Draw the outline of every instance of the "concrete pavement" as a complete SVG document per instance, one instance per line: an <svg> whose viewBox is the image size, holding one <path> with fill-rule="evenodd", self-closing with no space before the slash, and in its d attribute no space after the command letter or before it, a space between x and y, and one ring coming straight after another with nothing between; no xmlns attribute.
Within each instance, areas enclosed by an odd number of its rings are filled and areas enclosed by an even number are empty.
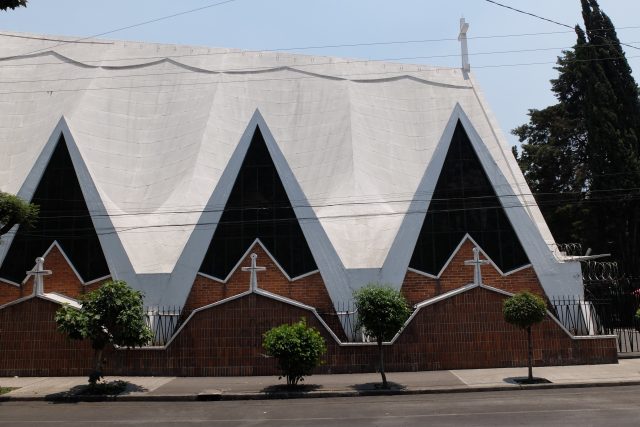
<svg viewBox="0 0 640 427"><path fill-rule="evenodd" d="M130 383L125 392L112 399L126 401L232 400L307 397L331 397L388 394L418 394L475 391L518 390L516 389L633 385L640 385L640 359L621 359L618 364L546 367L534 367L534 376L550 380L548 384L518 385L513 379L526 376L527 368L510 368L387 373L387 377L392 386L390 390L380 390L377 386L380 382L380 375L376 373L333 375L315 375L306 377L302 389L288 392L284 387L285 381L274 376L244 377L107 377L107 381L122 380ZM0 396L0 401L43 400L97 400L90 396L74 396L74 392L87 383L87 377L16 377L12 378L0 378L0 387L11 387L17 389Z"/></svg>

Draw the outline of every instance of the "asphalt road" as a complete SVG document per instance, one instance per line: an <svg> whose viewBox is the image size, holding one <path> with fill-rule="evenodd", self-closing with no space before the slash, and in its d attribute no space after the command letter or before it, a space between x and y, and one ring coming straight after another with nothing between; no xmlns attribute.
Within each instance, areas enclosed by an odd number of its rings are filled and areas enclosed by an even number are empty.
<svg viewBox="0 0 640 427"><path fill-rule="evenodd" d="M371 397L225 402L121 402L58 404L39 402L16 402L0 404L0 426L77 426L126 425L159 427L180 425L245 426L412 426L420 425L459 426L519 426L523 425L574 426L640 426L640 386L625 387L539 390Z"/></svg>

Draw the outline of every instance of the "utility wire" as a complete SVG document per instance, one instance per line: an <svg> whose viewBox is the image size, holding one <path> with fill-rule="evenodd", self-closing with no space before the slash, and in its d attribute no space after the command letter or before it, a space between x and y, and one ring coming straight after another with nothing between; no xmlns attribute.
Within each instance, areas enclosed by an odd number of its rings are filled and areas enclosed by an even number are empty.
<svg viewBox="0 0 640 427"><path fill-rule="evenodd" d="M332 75L316 75L296 77L256 79L230 80L213 82L209 81L183 82L164 84L156 84L121 86L96 87L74 88L58 88L34 90L17 91L6 91L0 92L0 95L47 93L51 95L54 93L70 92L133 89L166 88L173 89L177 87L198 86L216 84L251 83L274 81L297 81L311 79L323 78L336 79L345 81L364 82L370 82L375 79L366 80L361 78L367 76L383 76L392 74L396 77L401 77L408 76L408 73L415 73L440 70L445 71L455 69L451 67L430 67L417 64L409 64L420 69L414 70L410 70L401 75L403 69L401 68L408 64L393 64L398 65L401 69L397 71L392 71L361 73L343 74L334 76ZM477 66L473 67L479 69L486 68L500 68L556 64L555 60L538 62L518 63ZM640 55L630 56L619 55L605 58L575 59L567 62L588 62L605 61L626 58L639 58ZM274 68L258 71L254 73L272 72L281 71L283 67L274 67ZM227 75L233 75L236 73L212 72L210 74ZM296 71L296 67L289 67L292 71ZM302 70L297 70L302 73L307 73ZM465 86L460 86L460 88L468 88ZM352 79L348 77L360 77Z"/></svg>
<svg viewBox="0 0 640 427"><path fill-rule="evenodd" d="M72 238L80 238L87 235L80 232L94 232L98 235L107 235L131 232L148 232L152 231L167 232L173 231L177 228L187 228L196 227L199 231L218 224L230 225L239 225L245 223L256 224L265 223L280 223L301 222L323 220L349 220L361 218L372 218L417 215L425 215L429 213L438 214L484 210L496 210L519 209L531 206L552 206L560 203L566 204L592 205L612 202L617 199L603 198L601 199L563 200L538 203L532 203L479 207L466 207L451 209L417 209L399 212L372 212L356 214L343 214L308 217L296 217L276 219L272 218L266 219L240 220L209 222L192 222L173 224L157 224L134 226L128 226L108 228L93 227L89 228L78 228L68 231L74 234L63 237ZM58 235L44 235L23 230L22 236L37 238L50 238L61 237ZM640 200L640 194L625 200L634 201Z"/></svg>
<svg viewBox="0 0 640 427"><path fill-rule="evenodd" d="M130 29L165 20L188 14L223 5L237 1L238 0L224 0L211 4L196 8L172 14L122 27L89 36L67 41L61 42L51 47L44 48L26 53L25 55L27 55L39 52L60 46L80 42L118 32L125 30Z"/></svg>
<svg viewBox="0 0 640 427"><path fill-rule="evenodd" d="M246 212L263 211L280 209L338 207L351 206L365 206L420 202L439 203L482 203L496 199L505 203L514 203L508 200L521 197L520 193L512 195L497 195L425 198L418 197L407 199L399 199L383 201L356 201L340 203L312 204L277 203L265 206L230 207L222 206L188 210L156 212L142 212L115 214L66 215L44 216L39 216L38 219L86 218L109 217L107 218L161 215L173 215L233 212ZM550 201L554 203L574 200L595 202L600 201L630 200L640 198L640 187L638 188L625 188L594 190L589 192L535 193L525 194L521 196L540 198L546 196L560 196ZM516 200L514 207L533 205L528 203L521 203ZM419 196L425 197L427 192L419 192ZM493 208L493 206L485 206L478 209ZM467 192L473 189L465 188ZM451 210L442 210L443 213Z"/></svg>
<svg viewBox="0 0 640 427"><path fill-rule="evenodd" d="M519 9L491 0L484 0L487 2L519 13L531 16L538 19L542 20L561 26L569 28L573 30L573 27L569 25L547 18L528 12Z"/></svg>
<svg viewBox="0 0 640 427"><path fill-rule="evenodd" d="M575 27L547 18L528 12L506 5L497 2L493 0L485 0L485 1L504 8L509 9L518 13L528 15L538 19L542 20L561 26L573 29ZM635 49L640 50L638 47L629 45L630 44L619 42L621 45ZM611 29L602 29L606 31Z"/></svg>
<svg viewBox="0 0 640 427"><path fill-rule="evenodd" d="M421 201L479 200L495 196L473 196L441 198L428 197L433 195L436 191L417 191L405 193L389 193L365 195L360 195L360 199L350 200L342 202L337 201L329 203L309 203L305 200L289 199L289 204L297 208L319 208L358 205L388 204ZM572 196L581 196L598 194L632 192L640 192L640 187L629 187L625 188L618 188L584 191L531 192L508 195L495 195L499 198L520 197ZM207 205L191 205L192 209L184 210L188 205L180 204L182 210L138 212L131 212L119 214L91 214L92 217L106 216L110 217L144 215L182 214L222 211L225 207L220 205L207 208ZM45 202L72 202L76 199L62 198L38 198L38 203ZM598 177L634 175L630 172L619 172L615 173L593 174L592 177ZM465 186L464 191L471 192L484 189L484 186ZM503 187L512 188L509 184L492 186L496 189ZM351 195L334 199L354 199ZM284 207L284 204L272 204L271 207ZM388 197L388 200L379 200L380 197ZM362 200L369 197L377 200ZM230 210L239 210L235 207Z"/></svg>
<svg viewBox="0 0 640 427"><path fill-rule="evenodd" d="M207 56L228 55L242 55L254 53L272 53L303 50L320 49L351 47L361 47L383 45L410 44L415 44L435 42L458 41L458 38L442 38L438 39L430 39L387 41L343 44L289 47L254 50L236 50L220 52L209 52L186 54L157 56L114 58L81 61L84 63L99 62L99 63L126 60L133 60L156 59ZM573 31L555 31L553 32L544 32L528 33L474 36L469 36L468 39L486 39L520 37L560 34L573 33ZM55 46L44 48L34 52L20 55L13 55L9 57L0 57L0 61L14 60L40 52L53 49ZM0 33L0 36L34 39L34 37L22 36L4 33ZM617 30L628 29L638 29L640 26L617 27ZM50 39L42 38L42 40L52 40ZM72 40L65 43L72 43Z"/></svg>
<svg viewBox="0 0 640 427"><path fill-rule="evenodd" d="M245 74L269 71L277 67L243 67L223 69L202 69L202 71L194 70L167 72L132 74L118 74L63 78L20 80L10 80L0 81L0 84L15 84L85 80L110 79L136 77L143 77L198 74ZM371 59L359 59L339 61L314 62L312 63L286 65L290 68L297 69L329 65L336 65L385 62L440 58L459 57L459 54L385 58ZM573 47L547 47L543 48L522 49L480 52L469 55L476 56L537 52L555 50L571 49ZM51 65L56 66L62 66L69 65L69 62L56 62L44 63L10 64L0 65L0 68L7 67L17 67ZM91 66L91 69L105 69L112 71L130 69L131 65L124 65L120 67L116 66ZM610 45L602 44L600 45L588 45L581 48L596 48ZM143 67L157 65L155 62L148 64L136 64L137 67ZM405 65L398 63L393 63L390 65ZM411 65L421 66L419 63ZM640 43L636 41L631 43Z"/></svg>

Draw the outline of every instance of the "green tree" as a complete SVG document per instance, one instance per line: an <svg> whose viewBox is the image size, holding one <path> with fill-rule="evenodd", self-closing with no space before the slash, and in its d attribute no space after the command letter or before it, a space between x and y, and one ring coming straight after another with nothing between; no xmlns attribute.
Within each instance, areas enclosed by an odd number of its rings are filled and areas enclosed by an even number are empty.
<svg viewBox="0 0 640 427"><path fill-rule="evenodd" d="M357 311L359 326L364 328L370 335L375 337L379 352L379 368L382 379L382 388L388 388L384 365L384 351L383 342L391 340L404 324L409 317L411 312L406 300L400 292L388 286L375 283L371 283L354 293L355 304Z"/></svg>
<svg viewBox="0 0 640 427"><path fill-rule="evenodd" d="M601 253L612 252L630 275L640 274L640 265L637 261L640 249L640 205L638 200L640 184L640 106L638 89L612 23L595 0L581 0L585 30L576 25L577 42L573 49L565 52L558 60L558 78L552 81L552 90L559 102L542 110L529 110L530 122L513 130L523 144L519 163L557 241L578 242Z"/></svg>
<svg viewBox="0 0 640 427"><path fill-rule="evenodd" d="M17 224L20 224L27 227L31 227L37 219L39 208L37 205L26 202L17 196L0 191L0 237L8 232L11 228Z"/></svg>
<svg viewBox="0 0 640 427"><path fill-rule="evenodd" d="M533 352L533 344L531 328L534 325L543 321L546 315L546 304L542 298L528 292L521 292L505 300L503 304L503 312L504 318L507 322L527 331L528 345L528 381L533 382L532 366Z"/></svg>
<svg viewBox="0 0 640 427"><path fill-rule="evenodd" d="M602 12L595 0L582 0L583 13L586 35L578 29L578 38L587 39L586 45L590 48L576 51L579 59L585 64L584 81L585 92L584 117L588 138L586 153L591 176L588 199L601 201L592 205L589 221L589 244L595 246L611 241L611 250L630 274L640 274L638 267L640 205L637 199L639 193L636 189L640 187L640 165L639 150L640 122L640 106L638 89L612 23L606 14ZM615 209L611 209L611 201L615 201ZM600 245L602 252L608 250Z"/></svg>
<svg viewBox="0 0 640 427"><path fill-rule="evenodd" d="M305 376L311 375L313 369L321 364L321 357L327 350L325 342L320 333L314 328L308 327L304 318L298 322L291 325L285 324L273 328L264 334L263 347L269 355L276 358L282 374L286 378L288 386L295 386Z"/></svg>
<svg viewBox="0 0 640 427"><path fill-rule="evenodd" d="M59 331L68 335L71 339L80 340L89 339L95 352L95 368L89 377L90 386L94 386L102 377L104 359L103 353L108 344L126 347L132 347L146 345L153 337L152 332L146 324L143 309L143 296L141 292L132 289L123 281L108 281L99 288L84 295L81 299L81 310L65 304L57 312L55 318Z"/></svg>
<svg viewBox="0 0 640 427"><path fill-rule="evenodd" d="M27 0L0 0L0 10L14 9L18 7L26 7L27 3Z"/></svg>

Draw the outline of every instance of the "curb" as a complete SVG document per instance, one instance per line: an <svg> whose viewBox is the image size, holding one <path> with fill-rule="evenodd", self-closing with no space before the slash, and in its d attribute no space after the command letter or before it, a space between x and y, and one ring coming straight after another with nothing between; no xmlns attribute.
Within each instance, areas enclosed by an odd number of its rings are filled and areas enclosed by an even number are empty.
<svg viewBox="0 0 640 427"><path fill-rule="evenodd" d="M550 389L585 388L629 386L640 386L640 380L633 381L609 381L594 383L585 382L581 383L549 383L543 384L487 386L472 387L468 386L419 388L390 390L348 390L297 392L248 392L244 393L232 392L206 392L195 394L161 395L144 395L78 396L56 395L32 396L0 396L0 402L31 402L38 401L64 403L93 402L140 402L221 401L275 400L294 399L385 396L404 395L468 393L481 392L514 391Z"/></svg>

